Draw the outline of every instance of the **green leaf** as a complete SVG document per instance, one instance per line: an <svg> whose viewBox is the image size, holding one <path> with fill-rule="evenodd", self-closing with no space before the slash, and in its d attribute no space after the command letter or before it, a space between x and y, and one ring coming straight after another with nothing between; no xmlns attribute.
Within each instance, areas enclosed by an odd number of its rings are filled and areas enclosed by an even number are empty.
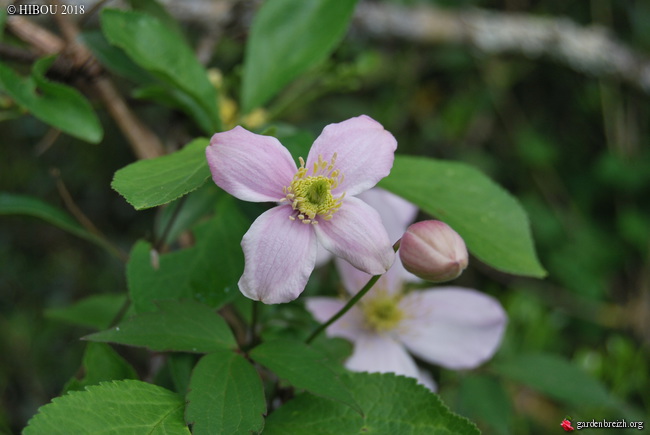
<svg viewBox="0 0 650 435"><path fill-rule="evenodd" d="M185 42L185 38L181 28L178 23L157 0L129 0L129 4L133 9L147 14L160 20L167 30L175 32L177 37L182 38Z"/></svg>
<svg viewBox="0 0 650 435"><path fill-rule="evenodd" d="M112 72L120 76L124 77L137 83L150 83L156 80L152 75L136 64L125 54L123 50L109 43L101 32L97 30L82 33L80 37L84 44L92 51L94 56L99 60L102 65Z"/></svg>
<svg viewBox="0 0 650 435"><path fill-rule="evenodd" d="M108 345L101 343L88 343L83 358L82 364L84 376L81 380L74 378L69 381L64 388L64 392L83 390L86 386L95 385L105 381L128 379L137 379L138 377L132 366L127 362Z"/></svg>
<svg viewBox="0 0 650 435"><path fill-rule="evenodd" d="M384 374L355 373L345 376L344 380L365 412L363 417L348 407L337 402L314 396L308 393L301 394L278 409L267 418L264 434L322 435L335 433L348 434L364 434L368 433L409 435L410 434L452 435L480 434L476 426L464 418L452 413L443 403L436 394L430 392L413 379L388 373Z"/></svg>
<svg viewBox="0 0 650 435"><path fill-rule="evenodd" d="M571 405L585 407L609 407L616 406L616 402L600 382L590 376L577 366L557 355L545 354L523 354L502 362L495 362L491 365L494 370L505 378L525 384L541 393Z"/></svg>
<svg viewBox="0 0 650 435"><path fill-rule="evenodd" d="M276 340L263 343L252 350L249 355L252 359L266 367L298 389L304 389L314 394L343 403L362 415L363 410L355 400L352 394L340 379L344 372L341 366L331 362L325 355L300 341L282 340Z"/></svg>
<svg viewBox="0 0 650 435"><path fill-rule="evenodd" d="M190 391L186 398L188 402L186 413L186 420L193 425L193 435L206 434L247 434L260 431L264 425L263 416L266 412L266 404L262 382L256 370L245 358L235 353L227 351L220 351L205 356L199 361L194 370L190 383Z"/></svg>
<svg viewBox="0 0 650 435"><path fill-rule="evenodd" d="M166 236L165 241L166 244L172 243L179 237L181 233L189 229L201 219L212 212L224 192L217 187L214 183L205 183L204 185L184 197L169 204L163 208L156 223L155 234L158 239Z"/></svg>
<svg viewBox="0 0 650 435"><path fill-rule="evenodd" d="M204 132L210 134L220 130L220 122L216 90L209 81L205 70L195 57L191 49L183 39L179 37L177 32L158 19L139 12L105 9L101 15L101 21L102 29L109 42L122 48L133 61L154 75L170 87L175 88L186 94L200 106L206 118L210 120L210 128Z"/></svg>
<svg viewBox="0 0 650 435"><path fill-rule="evenodd" d="M190 96L184 92L178 89L155 84L142 87L135 90L132 94L134 98L151 100L166 106L173 108L177 108L190 115L204 132L209 133L213 133L214 131L210 117L199 104Z"/></svg>
<svg viewBox="0 0 650 435"><path fill-rule="evenodd" d="M97 329L103 329L108 328L128 299L125 294L102 294L88 297L70 306L62 308L50 308L45 311L45 316L51 319L62 321L72 324Z"/></svg>
<svg viewBox="0 0 650 435"><path fill-rule="evenodd" d="M356 4L356 0L271 0L264 3L254 19L246 49L242 87L242 102L244 114L264 104L283 87L308 69L323 61L334 49L344 35Z"/></svg>
<svg viewBox="0 0 650 435"><path fill-rule="evenodd" d="M212 309L204 305L191 301L159 301L160 311L138 314L114 328L89 335L83 339L98 342L109 342L127 345L144 347L156 351L176 351L196 353L206 353L223 349L236 348L236 343L231 331L225 320Z"/></svg>
<svg viewBox="0 0 650 435"><path fill-rule="evenodd" d="M509 397L502 384L494 377L482 375L473 375L462 378L459 394L459 402L458 411L471 419L480 425L482 423L490 428L489 433L502 434L506 435L512 433L512 405Z"/></svg>
<svg viewBox="0 0 650 435"><path fill-rule="evenodd" d="M237 282L243 273L244 259L240 243L249 226L249 221L236 207L234 198L225 195L218 203L217 212L213 218L198 225L194 231L196 243L194 247L158 256L146 242L138 242L133 249L127 268L127 279L132 302L137 313L154 309L153 301L165 299L193 298L216 308L230 301L237 293Z"/></svg>
<svg viewBox="0 0 650 435"><path fill-rule="evenodd" d="M63 84L51 82L43 76L54 60L55 56L39 59L33 66L31 77L21 78L10 68L0 62L0 88L12 97L16 102L42 121L70 135L92 143L99 143L103 136L102 127L90 104L83 95L73 88Z"/></svg>
<svg viewBox="0 0 650 435"><path fill-rule="evenodd" d="M524 276L543 277L546 273L537 258L526 213L515 198L479 171L465 164L410 156L396 156L391 174L380 182L380 186L414 203L424 211L447 223L462 236L470 251L482 261L501 271Z"/></svg>
<svg viewBox="0 0 650 435"><path fill-rule="evenodd" d="M139 435L143 434L156 435L189 435L190 433L183 419L184 400L179 396L165 389L148 383L132 380L124 380L87 387L86 391L73 391L64 396L53 399L52 403L43 406L29 422L23 433L25 435L70 435L94 435L98 434L115 435Z"/></svg>
<svg viewBox="0 0 650 435"><path fill-rule="evenodd" d="M170 202L200 187L210 175L205 154L205 150L209 143L208 139L200 138L192 141L182 149L172 154L151 159L137 161L117 171L111 184L112 188L122 195L136 210L146 209Z"/></svg>
<svg viewBox="0 0 650 435"><path fill-rule="evenodd" d="M82 226L69 215L63 211L39 199L24 195L22 195L0 192L0 215L26 215L38 218L43 220L73 234L74 235L92 242L106 249L111 249L105 241L91 233Z"/></svg>

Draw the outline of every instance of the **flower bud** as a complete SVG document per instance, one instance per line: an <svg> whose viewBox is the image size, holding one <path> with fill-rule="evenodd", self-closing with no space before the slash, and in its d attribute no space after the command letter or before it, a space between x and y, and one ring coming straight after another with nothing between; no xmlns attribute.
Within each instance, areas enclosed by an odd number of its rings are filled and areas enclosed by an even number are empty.
<svg viewBox="0 0 650 435"><path fill-rule="evenodd" d="M430 220L415 223L408 227L401 240L399 251L400 258L406 270L423 279L434 282L444 282L457 278L468 265L468 253L463 239L451 227L440 221Z"/></svg>

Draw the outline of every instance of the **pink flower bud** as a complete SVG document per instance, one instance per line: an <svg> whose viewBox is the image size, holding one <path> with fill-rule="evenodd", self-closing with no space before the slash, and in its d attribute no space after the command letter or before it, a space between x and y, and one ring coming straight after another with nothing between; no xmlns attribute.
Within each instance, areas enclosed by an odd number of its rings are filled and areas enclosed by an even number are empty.
<svg viewBox="0 0 650 435"><path fill-rule="evenodd" d="M444 282L457 278L468 265L468 253L463 239L451 227L440 221L430 220L415 223L408 227L401 240L399 251L400 258L406 270L423 279L434 282Z"/></svg>

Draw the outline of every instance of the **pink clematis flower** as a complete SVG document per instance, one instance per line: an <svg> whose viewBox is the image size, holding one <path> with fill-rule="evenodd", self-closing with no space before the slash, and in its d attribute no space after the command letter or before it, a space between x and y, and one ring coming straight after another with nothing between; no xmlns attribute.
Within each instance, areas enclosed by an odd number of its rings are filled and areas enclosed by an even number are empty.
<svg viewBox="0 0 650 435"><path fill-rule="evenodd" d="M446 286L417 291L405 292L405 283L420 280L405 270L398 257L392 267L356 305L326 331L328 335L347 339L354 344L353 354L346 362L346 367L352 371L390 372L416 378L418 382L435 391L435 385L429 374L419 368L410 353L427 362L453 369L472 369L492 356L500 344L507 320L506 314L496 299L472 289ZM404 201L400 209L387 209L386 205L396 202L394 195L373 189L374 198L361 197L370 204L378 208L382 217L387 216L384 222L392 234L403 232L409 223L407 216L414 217L414 206ZM306 299L306 306L317 321L324 322L346 305L344 300L329 297L314 297ZM354 294L368 282L370 276L337 260L336 264L342 278L343 285L350 295Z"/></svg>
<svg viewBox="0 0 650 435"><path fill-rule="evenodd" d="M277 206L260 215L253 223L241 242L245 257L245 270L238 284L243 294L249 298L269 304L287 302L297 298L303 290L315 265L318 243L336 256L343 258L355 267L371 274L380 274L388 270L395 258L392 246L377 211L354 196L371 188L391 171L397 142L394 137L370 117L364 115L327 126L313 144L306 161L300 158L301 165L299 169L289 152L276 138L252 133L239 126L229 131L215 134L206 150L206 155L214 182L227 192L241 200L256 202L277 202Z"/></svg>

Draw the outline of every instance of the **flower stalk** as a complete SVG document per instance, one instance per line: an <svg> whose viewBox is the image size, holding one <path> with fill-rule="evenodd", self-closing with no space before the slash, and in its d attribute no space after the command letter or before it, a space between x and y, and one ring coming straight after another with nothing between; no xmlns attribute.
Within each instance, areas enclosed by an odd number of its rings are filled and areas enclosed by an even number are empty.
<svg viewBox="0 0 650 435"><path fill-rule="evenodd" d="M376 283L382 275L382 274L372 276L360 291L347 302L345 306L324 323L319 326L305 341L306 344L310 344L314 339L328 327L335 322L351 309ZM401 238L393 246L393 250L395 253L399 249Z"/></svg>

